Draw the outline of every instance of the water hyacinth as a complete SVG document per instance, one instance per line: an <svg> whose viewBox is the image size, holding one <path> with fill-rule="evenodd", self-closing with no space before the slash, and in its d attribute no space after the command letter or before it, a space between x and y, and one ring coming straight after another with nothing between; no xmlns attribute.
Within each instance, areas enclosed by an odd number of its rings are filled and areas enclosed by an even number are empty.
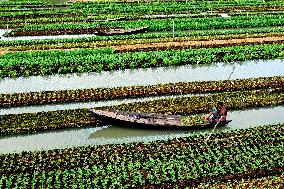
<svg viewBox="0 0 284 189"><path fill-rule="evenodd" d="M257 59L271 59L284 57L283 32L284 19L283 14L283 1L272 0L268 1L252 0L167 1L130 0L95 2L54 5L40 0L0 1L0 27L17 28L7 35L40 35L92 33L105 28L132 28L148 26L148 32L135 35L95 36L90 38L17 41L9 42L4 39L0 43L0 78L39 75L94 72L163 66L172 66L190 64L210 64L214 62L227 62ZM275 188L283 187L284 155L284 123L240 130L236 130L211 134L210 140L206 141L209 133L181 135L177 138L162 139L158 141L84 146L70 148L5 154L0 152L0 188L142 188L185 188L200 187L214 188L215 184L235 188L235 183L246 181L244 188L255 186L253 179L277 177L272 184L266 181L258 187ZM86 101L164 95L171 95L191 93L215 93L205 96L175 98L99 108L140 112L183 115L182 124L187 126L203 124L205 121L196 113L207 112L219 100L223 101L230 110L279 105L284 104L284 77L280 77L186 83L177 83L148 86L32 92L13 94L0 94L0 108L15 106ZM0 135L24 133L53 129L94 125L99 124L100 120L86 109L76 109L0 116ZM193 40L198 40L196 46L182 43L178 47L175 42L187 42ZM10 52L14 50L40 50L28 52ZM112 47L113 49L94 49L101 47ZM53 50L66 48L70 51ZM92 48L78 50L73 48ZM239 41L233 44L227 41Z"/></svg>
<svg viewBox="0 0 284 189"><path fill-rule="evenodd" d="M0 135L7 135L19 133L30 133L42 131L46 130L59 129L79 127L86 126L94 126L99 124L101 122L94 116L89 113L88 109L80 109L76 110L62 110L45 112L31 113L18 114L0 115L0 121L1 119L0 128Z"/></svg>
<svg viewBox="0 0 284 189"><path fill-rule="evenodd" d="M223 101L229 109L241 109L246 108L270 106L284 103L284 94L283 92L284 88L277 88L273 89L264 89L252 91L246 91L228 92L213 94L205 96L198 96L186 97L167 99L162 99L145 102L141 102L125 104L111 106L101 107L99 109L117 110L133 112L149 112L165 114L165 113L169 114L188 115L201 112L207 112L215 105L217 101Z"/></svg>
<svg viewBox="0 0 284 189"><path fill-rule="evenodd" d="M164 95L184 94L191 93L223 92L228 91L238 91L259 89L266 88L275 88L284 86L284 76L276 76L274 77L265 77L233 80L213 81L191 82L184 82L164 84L141 86L118 87L114 88L98 88L84 89L70 90L50 91L32 92L8 94L0 94L0 107L7 107L25 105L46 104L64 102L77 102L101 100L105 100L136 97L142 97Z"/></svg>
<svg viewBox="0 0 284 189"><path fill-rule="evenodd" d="M204 119L199 115L193 115L189 116L186 116L182 117L181 121L181 125L183 126L187 126L202 125L207 124L207 121Z"/></svg>
<svg viewBox="0 0 284 189"><path fill-rule="evenodd" d="M132 69L165 66L173 66L189 64L210 64L214 62L228 62L249 60L262 59L271 59L280 58L284 56L282 52L284 49L284 44L264 44L262 45L245 45L216 48L209 48L189 49L175 50L171 49L162 51L160 50L145 52L134 52L118 53L113 50L108 48L104 49L86 49L58 51L46 51L26 52L8 53L0 56L0 77L13 77L37 75L51 75L57 73L62 74L84 72L97 72L124 69Z"/></svg>
<svg viewBox="0 0 284 189"><path fill-rule="evenodd" d="M173 98L158 100L143 102L131 103L112 106L100 107L96 108L99 109L116 110L132 112L143 112L148 113L150 112L162 114L188 115L203 112L201 113L207 112L214 106L216 101L223 101L229 109L239 109L280 105L284 103L284 94L283 92L284 88L276 88L272 89L264 89L252 91L247 91L227 92L205 96L198 96L179 98ZM8 115L0 115L1 124L0 135L20 133L26 133L51 129L62 128L87 126L100 124L100 120L89 112L88 109L71 109L69 110L62 110L49 112L45 112Z"/></svg>
<svg viewBox="0 0 284 189"><path fill-rule="evenodd" d="M23 27L15 29L11 32L6 34L7 37L18 36L25 36L26 34L38 36L39 35L45 35L68 34L85 34L97 32L96 31L101 28L122 28L126 29L144 27L148 27L147 31L155 32L170 31L172 24L173 20L176 24L176 30L205 30L213 28L216 29L239 28L244 27L254 27L275 26L279 26L283 25L284 21L283 17L276 15L266 15L256 16L258 15L240 16L237 15L229 19L224 21L224 18L220 17L194 18L196 19L188 18L180 18L182 17L175 18L153 19L146 19L148 18L133 20L125 20L114 22L97 22L99 21L88 23L84 22L74 23L69 23L57 24L55 23L47 24L27 25Z"/></svg>
<svg viewBox="0 0 284 189"><path fill-rule="evenodd" d="M71 186L86 188L92 187L100 188L171 188L189 186L195 186L202 183L213 184L212 180L219 182L228 182L233 179L237 181L248 178L256 178L266 176L279 176L283 171L283 138L281 134L284 132L283 128L283 124L279 124L228 132L214 133L209 141L204 145L206 135L202 134L169 140L163 140L149 143L111 144L92 146L77 147L65 149L58 149L45 151L16 153L10 154L0 154L0 176L0 187L5 188L25 186L29 188L36 187L47 187L56 184L58 188L65 188Z"/></svg>

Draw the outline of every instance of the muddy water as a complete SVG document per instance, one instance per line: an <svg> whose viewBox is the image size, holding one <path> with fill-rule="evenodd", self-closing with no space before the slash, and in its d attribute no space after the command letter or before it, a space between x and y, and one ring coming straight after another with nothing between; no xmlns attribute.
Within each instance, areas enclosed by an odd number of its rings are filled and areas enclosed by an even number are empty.
<svg viewBox="0 0 284 189"><path fill-rule="evenodd" d="M183 131L173 130L153 130L129 128L121 126L107 125L105 126L74 129L69 129L25 135L20 135L5 137L0 137L0 153L18 152L25 151L43 150L79 146L98 144L117 143L126 143L138 141L151 142L149 141L163 140L188 136L197 133L206 133L209 135L212 129ZM283 114L284 110L284 106L277 106L268 108L250 109L238 111L230 111L227 118L234 120L225 127L218 128L213 132L228 131L226 130L243 129L262 125L284 123L284 118Z"/></svg>
<svg viewBox="0 0 284 189"><path fill-rule="evenodd" d="M114 87L125 86L148 85L181 82L204 81L234 79L239 79L261 77L280 76L284 76L284 60L278 59L273 60L262 60L227 63L216 63L204 65L189 65L170 67L162 67L130 70L106 71L99 73L68 74L45 76L33 76L25 78L23 77L13 79L11 78L7 78L0 80L0 93L10 93L36 91L48 91L70 89L95 88L100 87Z"/></svg>

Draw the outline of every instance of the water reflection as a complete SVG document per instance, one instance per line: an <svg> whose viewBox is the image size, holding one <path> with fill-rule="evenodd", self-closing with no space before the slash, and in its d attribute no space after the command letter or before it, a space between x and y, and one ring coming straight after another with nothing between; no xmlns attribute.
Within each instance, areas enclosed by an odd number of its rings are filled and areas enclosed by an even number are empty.
<svg viewBox="0 0 284 189"><path fill-rule="evenodd" d="M0 80L0 93L14 93L34 91L49 91L69 89L95 88L102 87L136 86L139 85L150 85L181 82L204 81L218 80L235 79L240 79L260 77L284 76L284 60L280 59L276 59L274 60L261 60L227 63L215 63L207 65L187 65L171 67L165 67L149 68L130 70L106 71L99 73L67 74L44 76L33 76L25 78L24 77L14 78L7 78Z"/></svg>
<svg viewBox="0 0 284 189"><path fill-rule="evenodd" d="M181 131L175 130L167 130L127 128L128 127L107 125L106 126L82 128L76 129L69 129L45 132L33 134L0 137L0 153L16 152L27 151L42 150L71 147L74 146L79 146L99 144L120 143L139 142L147 142L159 140L165 140L180 137L185 137L197 133L205 133L209 134L212 130L212 128L209 129ZM284 105L275 107L251 109L229 112L228 119L234 120L224 127L216 128L215 132L238 129L243 129L262 125L284 123Z"/></svg>

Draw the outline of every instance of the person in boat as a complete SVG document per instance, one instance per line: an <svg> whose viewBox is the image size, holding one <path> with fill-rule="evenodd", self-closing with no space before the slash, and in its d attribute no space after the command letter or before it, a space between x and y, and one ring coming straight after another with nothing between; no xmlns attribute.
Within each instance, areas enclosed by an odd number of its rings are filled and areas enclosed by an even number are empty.
<svg viewBox="0 0 284 189"><path fill-rule="evenodd" d="M210 123L217 123L219 121L221 122L219 123L226 122L227 112L226 108L223 102L219 101L217 104L217 108L213 108L210 112L209 114L202 116L202 118L206 120Z"/></svg>

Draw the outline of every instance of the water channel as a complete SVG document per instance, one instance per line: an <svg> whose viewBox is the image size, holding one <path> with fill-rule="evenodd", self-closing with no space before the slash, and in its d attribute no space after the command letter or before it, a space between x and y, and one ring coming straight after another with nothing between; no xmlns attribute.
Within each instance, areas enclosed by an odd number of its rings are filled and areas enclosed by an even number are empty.
<svg viewBox="0 0 284 189"><path fill-rule="evenodd" d="M51 90L75 89L86 88L109 87L144 85L149 85L167 83L216 80L233 79L241 79L259 77L284 76L284 60L278 59L276 60L263 60L228 63L216 63L209 65L189 65L174 67L165 67L131 70L125 70L97 73L77 74L73 74L46 76L33 76L25 78L21 77L16 79L8 78L0 80L0 93L8 93ZM209 133L211 129L182 131L174 130L151 130L131 128L115 125L105 125L105 126L49 131L32 134L5 136L0 136L0 153L6 153L26 151L42 150L80 146L97 144L118 143L126 143L138 141L143 141L147 142L159 140L171 139L177 137L182 137L191 135L194 133ZM246 128L269 124L284 123L284 105L275 107L251 109L229 112L228 119L234 120L225 127L217 128L215 132ZM21 107L5 109L0 109L1 114L47 111L63 109L85 108L110 105L140 101L153 100L167 97L149 97L151 98L130 99L126 99L111 101L106 101L62 104L54 105L32 106ZM63 35L61 36L41 36L37 39L56 38L74 38L94 36L95 35ZM34 36L31 38L26 37L8 38L1 38L0 40L27 40L36 39ZM57 3L63 3L67 0L51 0ZM0 30L1 35L7 30Z"/></svg>
<svg viewBox="0 0 284 189"><path fill-rule="evenodd" d="M69 129L43 132L33 134L5 136L0 137L0 153L8 153L26 151L44 150L88 145L116 143L125 143L141 141L147 142L159 140L163 140L188 136L197 133L210 133L212 129L192 130L183 131L175 130L155 130L131 128L121 126L109 125L103 126L73 129ZM277 106L275 107L253 109L249 109L229 112L228 119L232 119L233 121L224 127L217 128L214 132L227 131L237 129L243 129L263 125L282 123L284 123L284 118L283 114L284 110L284 106Z"/></svg>
<svg viewBox="0 0 284 189"><path fill-rule="evenodd" d="M70 89L80 89L89 88L110 87L131 86L144 85L150 85L181 82L205 81L233 79L240 79L261 77L284 76L284 60L280 59L276 59L274 60L260 60L239 62L227 63L217 63L197 65L187 65L171 67L163 67L140 69L131 70L105 71L98 73L68 74L59 74L48 76L36 76L13 78L7 78L0 80L0 94L11 93L15 93L35 91L50 91Z"/></svg>

